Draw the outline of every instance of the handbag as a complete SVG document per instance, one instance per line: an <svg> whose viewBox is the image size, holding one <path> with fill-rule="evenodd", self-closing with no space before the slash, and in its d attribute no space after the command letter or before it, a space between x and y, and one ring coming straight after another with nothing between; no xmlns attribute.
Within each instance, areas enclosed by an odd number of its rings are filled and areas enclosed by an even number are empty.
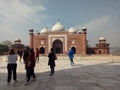
<svg viewBox="0 0 120 90"><path fill-rule="evenodd" d="M57 60L57 57L55 53L54 56L54 60Z"/></svg>

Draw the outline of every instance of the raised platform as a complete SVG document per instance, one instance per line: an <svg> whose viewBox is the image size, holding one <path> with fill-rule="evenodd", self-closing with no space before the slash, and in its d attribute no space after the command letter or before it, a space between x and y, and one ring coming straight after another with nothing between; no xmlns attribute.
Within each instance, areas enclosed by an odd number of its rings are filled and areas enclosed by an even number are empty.
<svg viewBox="0 0 120 90"><path fill-rule="evenodd" d="M49 76L50 70L49 66L48 65L48 58L46 57L40 57L40 62L38 62L36 63L35 72L37 79L36 77L36 81L31 81L26 87L25 84L26 80L25 77L25 73L24 64L19 62L19 59L17 63L18 64L17 69L17 76L18 82L15 84L12 79L10 85L7 85L7 70L6 65L7 67L7 62L3 59L5 59L5 56L0 56L0 90L41 90L120 90L120 56L97 56L87 56L75 57L74 61L76 65L72 66L71 67L68 57L58 57L58 60L56 60L55 74L53 76Z"/></svg>

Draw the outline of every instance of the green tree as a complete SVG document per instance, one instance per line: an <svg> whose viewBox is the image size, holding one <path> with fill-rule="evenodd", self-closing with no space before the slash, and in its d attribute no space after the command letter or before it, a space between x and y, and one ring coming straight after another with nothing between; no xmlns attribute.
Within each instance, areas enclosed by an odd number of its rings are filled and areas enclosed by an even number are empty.
<svg viewBox="0 0 120 90"><path fill-rule="evenodd" d="M2 55L9 51L9 47L6 45L1 45L0 43L0 55Z"/></svg>

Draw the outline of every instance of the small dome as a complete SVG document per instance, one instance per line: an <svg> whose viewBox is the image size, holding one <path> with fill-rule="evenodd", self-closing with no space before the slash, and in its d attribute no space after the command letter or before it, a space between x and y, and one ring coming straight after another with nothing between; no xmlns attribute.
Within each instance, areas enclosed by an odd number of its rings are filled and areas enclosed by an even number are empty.
<svg viewBox="0 0 120 90"><path fill-rule="evenodd" d="M32 32L34 31L33 28L29 28L29 31Z"/></svg>
<svg viewBox="0 0 120 90"><path fill-rule="evenodd" d="M88 29L86 27L82 27L82 29Z"/></svg>
<svg viewBox="0 0 120 90"><path fill-rule="evenodd" d="M41 34L46 33L48 32L48 28L46 27L44 27L40 32Z"/></svg>
<svg viewBox="0 0 120 90"><path fill-rule="evenodd" d="M59 22L58 22L52 27L52 31L64 31L65 29L63 25Z"/></svg>
<svg viewBox="0 0 120 90"><path fill-rule="evenodd" d="M29 28L29 30L33 30L33 28Z"/></svg>
<svg viewBox="0 0 120 90"><path fill-rule="evenodd" d="M81 32L82 31L78 30L78 33L81 34Z"/></svg>
<svg viewBox="0 0 120 90"><path fill-rule="evenodd" d="M69 33L76 33L76 30L72 27L70 28L69 29Z"/></svg>
<svg viewBox="0 0 120 90"><path fill-rule="evenodd" d="M15 42L21 42L21 40L19 39L15 39Z"/></svg>
<svg viewBox="0 0 120 90"><path fill-rule="evenodd" d="M99 40L107 40L103 37L100 37Z"/></svg>
<svg viewBox="0 0 120 90"><path fill-rule="evenodd" d="M16 44L21 44L21 40L19 39L15 39L14 42Z"/></svg>

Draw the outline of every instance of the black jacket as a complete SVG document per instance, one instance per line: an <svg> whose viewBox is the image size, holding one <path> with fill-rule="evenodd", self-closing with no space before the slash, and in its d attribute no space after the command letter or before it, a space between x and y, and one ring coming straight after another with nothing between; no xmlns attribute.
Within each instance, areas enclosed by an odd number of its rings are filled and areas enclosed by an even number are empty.
<svg viewBox="0 0 120 90"><path fill-rule="evenodd" d="M51 53L50 52L48 56L49 58L48 65L53 66L55 66L55 54L56 53L52 52Z"/></svg>

